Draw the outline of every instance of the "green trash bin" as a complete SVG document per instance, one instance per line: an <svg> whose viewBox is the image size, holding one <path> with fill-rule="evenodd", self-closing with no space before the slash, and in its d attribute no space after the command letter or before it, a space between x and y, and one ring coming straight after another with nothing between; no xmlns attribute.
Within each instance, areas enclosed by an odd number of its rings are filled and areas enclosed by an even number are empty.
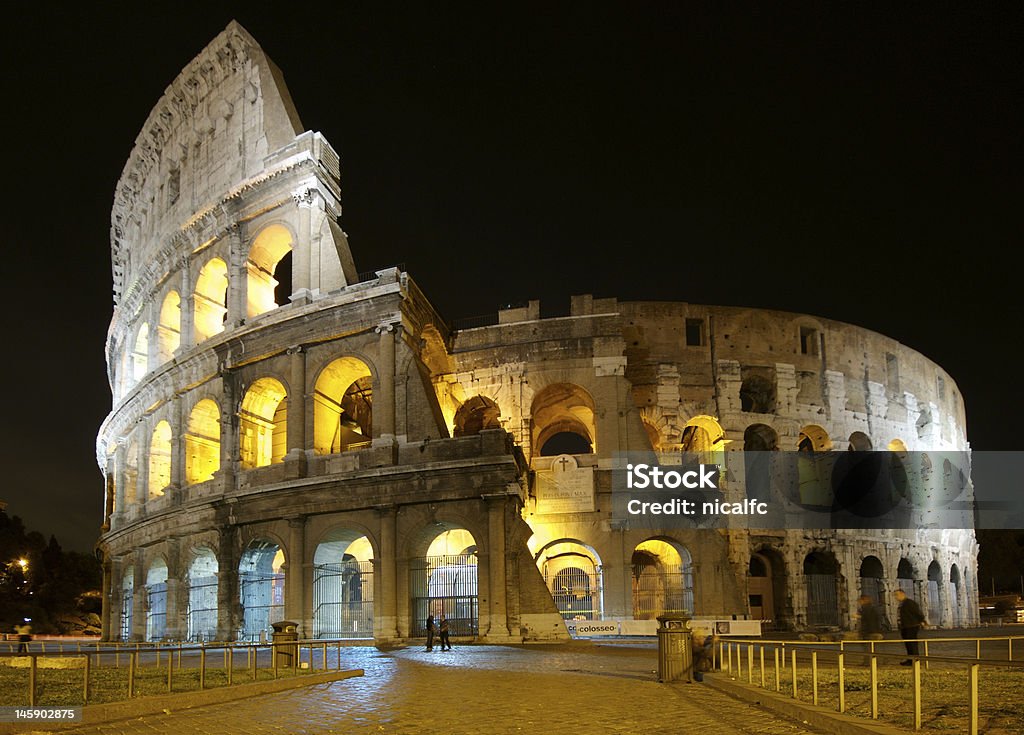
<svg viewBox="0 0 1024 735"><path fill-rule="evenodd" d="M294 621L279 621L271 624L273 629L272 638L272 659L274 668L290 668L296 666L298 661L298 633L297 629L298 623Z"/></svg>
<svg viewBox="0 0 1024 735"><path fill-rule="evenodd" d="M663 615L657 617L660 626L657 631L659 660L658 673L658 681L663 682L682 681L693 682L692 634L688 626L690 618L684 615Z"/></svg>

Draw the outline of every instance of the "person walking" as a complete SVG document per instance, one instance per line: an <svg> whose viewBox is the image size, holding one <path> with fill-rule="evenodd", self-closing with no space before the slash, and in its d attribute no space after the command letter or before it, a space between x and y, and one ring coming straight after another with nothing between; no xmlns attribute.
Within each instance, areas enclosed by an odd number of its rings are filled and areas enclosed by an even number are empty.
<svg viewBox="0 0 1024 735"><path fill-rule="evenodd" d="M18 646L18 653L27 653L29 648L28 645L31 640L31 627L26 620L24 624L16 626L15 630L18 636L19 645Z"/></svg>
<svg viewBox="0 0 1024 735"><path fill-rule="evenodd" d="M859 633L861 640L879 640L883 638L880 612L869 595L862 595L859 599L859 610L860 620Z"/></svg>
<svg viewBox="0 0 1024 735"><path fill-rule="evenodd" d="M449 638L449 624L443 612L441 613L439 621L439 640L442 651L451 650L451 646Z"/></svg>
<svg viewBox="0 0 1024 735"><path fill-rule="evenodd" d="M903 590L896 590L895 595L899 604L898 611L898 622L901 638L903 638L908 656L919 656L919 651L917 639L920 629L925 622L925 617L916 601L908 597ZM901 661L901 665L908 666L912 664L912 658Z"/></svg>
<svg viewBox="0 0 1024 735"><path fill-rule="evenodd" d="M433 613L427 616L426 625L426 631L427 635L426 646L426 651L432 651L435 632L435 623Z"/></svg>

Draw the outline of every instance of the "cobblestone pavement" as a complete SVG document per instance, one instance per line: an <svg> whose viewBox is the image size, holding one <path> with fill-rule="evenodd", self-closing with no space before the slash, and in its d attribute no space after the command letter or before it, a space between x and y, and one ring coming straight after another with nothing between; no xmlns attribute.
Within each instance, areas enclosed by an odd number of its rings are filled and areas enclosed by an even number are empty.
<svg viewBox="0 0 1024 735"><path fill-rule="evenodd" d="M655 735L671 733L792 735L819 732L721 694L700 684L656 683L657 651L653 645L569 645L511 647L467 646L444 652L409 648L384 653L372 648L352 648L343 652L348 667L365 669L363 677L219 705L74 730L81 735L191 734L302 734L353 733L487 735L514 733L585 732Z"/></svg>

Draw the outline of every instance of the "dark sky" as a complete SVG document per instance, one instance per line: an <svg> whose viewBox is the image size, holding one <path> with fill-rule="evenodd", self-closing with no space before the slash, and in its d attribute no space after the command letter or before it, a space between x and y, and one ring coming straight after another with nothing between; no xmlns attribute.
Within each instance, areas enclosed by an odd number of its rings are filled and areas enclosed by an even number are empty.
<svg viewBox="0 0 1024 735"><path fill-rule="evenodd" d="M6 176L3 235L9 299L3 374L8 397L2 429L8 462L0 497L35 530L56 534L66 548L89 550L101 522L102 479L93 459L96 429L111 406L102 353L112 306L109 254L109 215L114 187L144 119L173 78L233 17L244 25L282 69L305 126L325 134L342 156L343 221L361 272L402 262L444 315L455 318L493 312L498 305L540 298L547 313L566 307L569 294L779 308L847 321L890 335L943 365L956 379L968 406L968 436L975 449L1019 449L1021 297L1014 267L1020 260L1024 114L1024 11L1020 4L925 5L869 10L861 4L784 3L784 8L740 8L731 3L622 3L613 8L586 3L415 3L249 3L228 12L170 2L126 15L86 2L64 11L5 11L3 105Z"/></svg>

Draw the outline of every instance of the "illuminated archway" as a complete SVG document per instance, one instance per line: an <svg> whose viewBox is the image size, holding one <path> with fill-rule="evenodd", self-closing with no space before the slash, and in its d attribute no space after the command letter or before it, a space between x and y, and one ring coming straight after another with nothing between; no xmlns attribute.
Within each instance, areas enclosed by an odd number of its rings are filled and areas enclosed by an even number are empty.
<svg viewBox="0 0 1024 735"><path fill-rule="evenodd" d="M368 538L348 529L337 529L326 536L316 549L313 562L313 638L368 638L373 636L373 550Z"/></svg>
<svg viewBox="0 0 1024 735"><path fill-rule="evenodd" d="M568 383L556 383L543 388L534 398L531 406L532 428L532 451L534 456L555 456L559 454L583 454L596 452L595 404L590 394L579 385Z"/></svg>
<svg viewBox="0 0 1024 735"><path fill-rule="evenodd" d="M798 439L798 451L809 453L814 452L824 452L831 451L833 447L832 441L827 432L822 426L811 424L803 427L800 432Z"/></svg>
<svg viewBox="0 0 1024 735"><path fill-rule="evenodd" d="M603 570L600 558L595 550L575 539L565 539L548 544L537 554L537 563L558 610L565 620L599 620L603 618Z"/></svg>
<svg viewBox="0 0 1024 735"><path fill-rule="evenodd" d="M287 450L287 394L282 384L274 378L260 378L249 387L243 399L239 415L239 435L241 462L243 468L252 469L282 462Z"/></svg>
<svg viewBox="0 0 1024 735"><path fill-rule="evenodd" d="M873 447L871 440L864 432L856 431L850 434L848 449L850 451L871 451Z"/></svg>
<svg viewBox="0 0 1024 735"><path fill-rule="evenodd" d="M426 617L430 615L447 617L451 636L477 636L479 619L477 544L472 534L464 528L450 527L433 537L424 556L410 559L410 586L412 601L412 635L426 636Z"/></svg>
<svg viewBox="0 0 1024 735"><path fill-rule="evenodd" d="M227 292L228 286L227 267L224 261L219 258L213 258L203 266L197 280L194 295L194 313L193 318L195 343L197 344L223 331L227 310Z"/></svg>
<svg viewBox="0 0 1024 735"><path fill-rule="evenodd" d="M166 564L162 559L157 559L151 565L147 573L145 590L146 594L146 641L158 641L163 639L166 634L167 600L167 588L168 572Z"/></svg>
<svg viewBox="0 0 1024 735"><path fill-rule="evenodd" d="M133 385L142 380L146 373L148 368L149 329L148 324L143 323L137 332L131 356L131 381Z"/></svg>
<svg viewBox="0 0 1024 735"><path fill-rule="evenodd" d="M186 483L197 484L211 480L220 465L220 409L212 399L203 399L196 404L189 416L185 439Z"/></svg>
<svg viewBox="0 0 1024 735"><path fill-rule="evenodd" d="M288 229L281 225L271 225L261 231L251 246L247 263L247 316L251 318L267 312L287 303L292 292L291 283L291 254L293 246L293 238Z"/></svg>
<svg viewBox="0 0 1024 735"><path fill-rule="evenodd" d="M454 421L454 436L458 437L478 434L481 430L496 429L501 429L500 417L501 412L497 403L489 398L477 395L469 399L459 407L455 414Z"/></svg>
<svg viewBox="0 0 1024 735"><path fill-rule="evenodd" d="M191 641L204 641L216 639L218 618L218 561L213 551L206 547L200 547L194 551L195 557L189 566L188 575L187 638Z"/></svg>
<svg viewBox="0 0 1024 735"><path fill-rule="evenodd" d="M135 439L132 439L127 446L125 453L125 466L123 472L124 502L126 506L132 506L139 500L138 495L139 444Z"/></svg>
<svg viewBox="0 0 1024 735"><path fill-rule="evenodd" d="M649 620L665 614L693 614L694 598L692 559L688 550L682 545L659 539L649 539L636 546L632 555L632 583L633 617L638 620Z"/></svg>
<svg viewBox="0 0 1024 735"><path fill-rule="evenodd" d="M158 363L162 364L172 359L174 353L180 346L181 315L180 298L177 292L172 290L165 297L161 308L157 332L158 348Z"/></svg>
<svg viewBox="0 0 1024 735"><path fill-rule="evenodd" d="M239 640L255 641L271 636L271 623L282 620L284 615L285 576L282 570L286 558L280 547L272 541L261 539L252 541L243 553L239 566L240 601L242 610L242 624L239 633Z"/></svg>
<svg viewBox="0 0 1024 735"><path fill-rule="evenodd" d="M372 436L372 415L373 393L371 372L363 361L354 357L344 357L332 361L318 376L314 390L314 449L317 454L332 454L367 446Z"/></svg>
<svg viewBox="0 0 1024 735"><path fill-rule="evenodd" d="M171 477L171 445L172 437L171 428L168 422L163 420L158 423L153 432L150 444L148 474L149 497L154 498L164 495L164 490L170 485Z"/></svg>

